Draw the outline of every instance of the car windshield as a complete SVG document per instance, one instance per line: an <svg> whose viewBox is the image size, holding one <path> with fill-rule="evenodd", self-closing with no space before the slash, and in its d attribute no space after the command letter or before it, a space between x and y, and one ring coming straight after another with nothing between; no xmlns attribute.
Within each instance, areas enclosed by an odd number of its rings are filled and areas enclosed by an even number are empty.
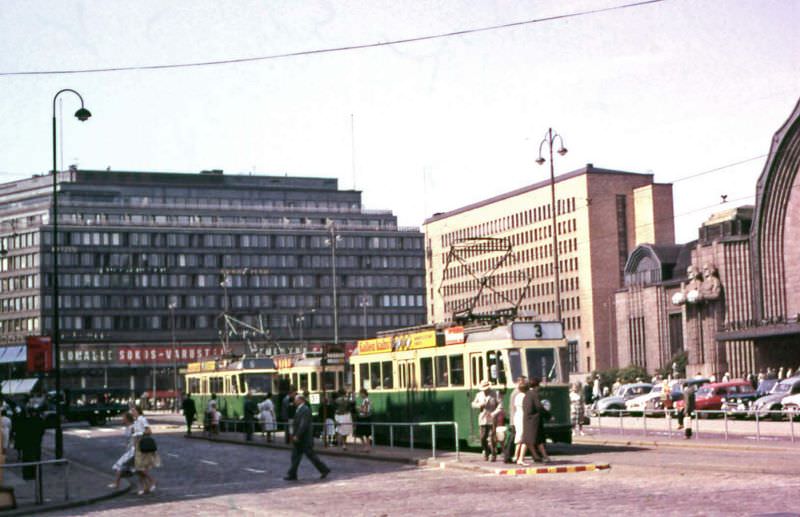
<svg viewBox="0 0 800 517"><path fill-rule="evenodd" d="M615 396L621 397L624 396L628 388L624 386L620 386L615 393Z"/></svg>
<svg viewBox="0 0 800 517"><path fill-rule="evenodd" d="M699 396L708 396L713 390L712 388L708 387L703 387L699 389L698 390L696 395Z"/></svg>
<svg viewBox="0 0 800 517"><path fill-rule="evenodd" d="M777 383L773 388L771 392L772 393L783 393L788 392L791 390L792 384L790 383Z"/></svg>

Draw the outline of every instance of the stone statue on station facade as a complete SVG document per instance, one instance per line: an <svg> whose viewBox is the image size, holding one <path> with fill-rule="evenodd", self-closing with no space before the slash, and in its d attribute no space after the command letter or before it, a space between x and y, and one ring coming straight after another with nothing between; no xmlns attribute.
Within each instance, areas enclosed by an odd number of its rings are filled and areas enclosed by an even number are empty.
<svg viewBox="0 0 800 517"><path fill-rule="evenodd" d="M690 265L687 269L687 282L681 284L681 290L672 296L672 304L684 306L685 324L685 341L689 355L690 369L702 372L706 375L712 375L725 370L724 355L715 335L722 327L724 316L723 292L717 269L713 263L705 263L701 272L696 266Z"/></svg>

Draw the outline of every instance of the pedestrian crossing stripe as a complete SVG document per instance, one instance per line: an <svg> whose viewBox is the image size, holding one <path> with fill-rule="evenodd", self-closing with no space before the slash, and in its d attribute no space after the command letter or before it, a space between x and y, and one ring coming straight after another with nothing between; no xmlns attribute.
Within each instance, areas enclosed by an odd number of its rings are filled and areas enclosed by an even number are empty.
<svg viewBox="0 0 800 517"><path fill-rule="evenodd" d="M494 469L494 473L498 475L516 476L521 475L547 474L558 473L571 473L597 471L610 469L610 464L589 464L587 465L557 466L527 468L507 469Z"/></svg>

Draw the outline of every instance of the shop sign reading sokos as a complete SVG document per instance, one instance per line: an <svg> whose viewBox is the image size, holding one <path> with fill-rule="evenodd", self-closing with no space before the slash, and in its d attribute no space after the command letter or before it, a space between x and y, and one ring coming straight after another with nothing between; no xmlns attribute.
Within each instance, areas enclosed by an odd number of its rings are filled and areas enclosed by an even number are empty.
<svg viewBox="0 0 800 517"><path fill-rule="evenodd" d="M100 366L125 366L146 365L184 363L198 361L202 359L219 355L222 351L221 347L208 345L179 346L174 349L170 346L83 346L80 345L68 348L63 347L60 351L60 360L63 367Z"/></svg>

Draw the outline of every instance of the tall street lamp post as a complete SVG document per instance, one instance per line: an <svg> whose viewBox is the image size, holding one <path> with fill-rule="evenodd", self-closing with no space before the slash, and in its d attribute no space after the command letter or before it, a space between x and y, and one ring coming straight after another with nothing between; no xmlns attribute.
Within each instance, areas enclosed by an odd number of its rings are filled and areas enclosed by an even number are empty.
<svg viewBox="0 0 800 517"><path fill-rule="evenodd" d="M338 307L336 273L336 243L342 238L336 232L335 224L331 221L329 225L330 236L327 242L331 249L332 284L334 337L334 345L338 347L339 330L338 321ZM327 418L327 394L326 377L327 355L327 345L322 343L321 365L322 387L322 418L324 423ZM325 440L325 446L327 446L327 436Z"/></svg>
<svg viewBox="0 0 800 517"><path fill-rule="evenodd" d="M541 166L546 161L542 154L542 147L547 142L549 149L551 204L551 224L553 255L553 263L556 301L556 320L562 322L561 307L561 298L560 277L559 254L557 236L557 211L555 193L554 164L553 161L553 146L555 141L559 140L560 146L557 151L559 155L564 156L567 152L560 134L554 132L550 127L539 146L539 156L535 162Z"/></svg>
<svg viewBox="0 0 800 517"><path fill-rule="evenodd" d="M58 179L58 173L56 156L57 142L56 107L56 100L62 93L71 92L79 98L81 103L81 108L75 112L75 117L82 122L88 120L92 115L84 106L83 98L77 91L70 89L62 89L56 93L53 99L52 131L52 244L51 250L53 267L52 281L53 309L52 338L53 348L55 358L54 363L55 372L56 404L55 453L56 459L61 459L63 455L63 432L61 423L62 415L62 404L60 358L59 292L58 249L58 191L57 187Z"/></svg>
<svg viewBox="0 0 800 517"><path fill-rule="evenodd" d="M177 304L173 302L169 304L170 317L171 337L173 364L173 387L174 409L177 413L179 405L178 384L178 366L176 350L175 323L175 311Z"/></svg>

